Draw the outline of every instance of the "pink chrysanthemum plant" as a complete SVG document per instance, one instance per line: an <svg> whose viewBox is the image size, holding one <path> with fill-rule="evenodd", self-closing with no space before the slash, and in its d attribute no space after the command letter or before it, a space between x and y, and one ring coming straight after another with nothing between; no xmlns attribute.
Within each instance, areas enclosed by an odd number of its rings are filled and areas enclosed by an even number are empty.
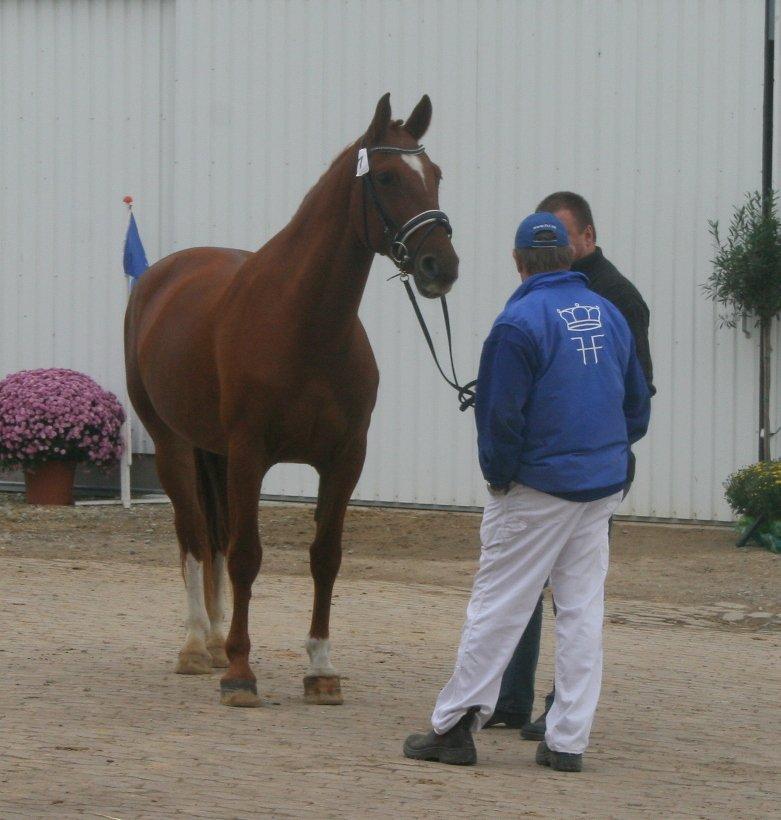
<svg viewBox="0 0 781 820"><path fill-rule="evenodd" d="M22 371L8 376L0 382L0 469L34 467L49 461L86 462L106 469L119 461L123 450L121 427L125 419L125 412L114 394L103 389L89 377L73 370L54 368Z"/></svg>

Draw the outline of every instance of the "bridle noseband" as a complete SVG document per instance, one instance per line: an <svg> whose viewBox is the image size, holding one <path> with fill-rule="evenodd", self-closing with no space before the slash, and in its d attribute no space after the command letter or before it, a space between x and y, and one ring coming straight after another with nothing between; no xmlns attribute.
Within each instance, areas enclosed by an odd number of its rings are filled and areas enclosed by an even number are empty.
<svg viewBox="0 0 781 820"><path fill-rule="evenodd" d="M363 174L364 195L363 200L363 213L365 240L367 247L371 247L369 241L367 211L366 203L368 195L372 199L383 226L384 235L388 245L389 257L404 278L411 272L418 253L429 235L438 226L444 227L449 239L452 235L452 227L446 214L440 210L431 210L425 211L411 218L398 229L385 209L377 193L370 166ZM425 149L423 145L410 149L391 146L374 146L365 150L367 159L371 154L380 152L395 154L420 155ZM410 254L406 243L414 233L425 226L430 226L417 246L414 254Z"/></svg>

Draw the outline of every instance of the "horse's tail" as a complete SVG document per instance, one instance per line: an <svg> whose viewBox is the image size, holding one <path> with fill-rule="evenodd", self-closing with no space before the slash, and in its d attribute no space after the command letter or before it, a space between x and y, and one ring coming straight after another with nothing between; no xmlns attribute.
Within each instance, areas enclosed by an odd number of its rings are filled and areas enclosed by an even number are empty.
<svg viewBox="0 0 781 820"><path fill-rule="evenodd" d="M227 462L226 457L195 447L195 456L198 497L205 521L208 547L204 555L204 583L207 603L211 601L213 586L213 559L219 553L227 553L228 539L227 477Z"/></svg>

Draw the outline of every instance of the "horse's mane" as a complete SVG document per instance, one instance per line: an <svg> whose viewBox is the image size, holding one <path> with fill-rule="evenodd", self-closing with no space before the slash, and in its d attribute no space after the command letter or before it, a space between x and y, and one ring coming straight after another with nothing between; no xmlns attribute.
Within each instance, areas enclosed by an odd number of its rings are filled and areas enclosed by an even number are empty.
<svg viewBox="0 0 781 820"><path fill-rule="evenodd" d="M355 142L348 145L337 155L326 170L317 181L309 190L304 197L289 223L288 228L305 218L310 205L317 195L326 185L330 183L333 175L337 167L344 160L347 153L353 151L357 153L358 139Z"/></svg>
<svg viewBox="0 0 781 820"><path fill-rule="evenodd" d="M288 224L288 228L306 218L308 207L322 188L330 182L332 174L348 153L352 153L356 158L360 142L364 139L363 135L353 142L347 145L333 160L327 169L305 195L296 211ZM391 134L403 128L403 120L399 119L390 122L386 133Z"/></svg>

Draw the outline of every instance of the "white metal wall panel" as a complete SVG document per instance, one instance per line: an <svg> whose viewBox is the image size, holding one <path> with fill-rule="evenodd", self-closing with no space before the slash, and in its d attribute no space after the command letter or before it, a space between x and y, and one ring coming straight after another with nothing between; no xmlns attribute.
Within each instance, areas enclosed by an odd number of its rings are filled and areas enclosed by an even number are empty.
<svg viewBox="0 0 781 820"><path fill-rule="evenodd" d="M707 219L728 219L732 205L760 184L763 0L557 0L547 3L506 0L268 0L222 0L26 3L0 1L2 32L2 100L3 224L15 227L0 273L15 295L3 303L2 370L59 362L86 370L117 390L121 382L118 341L122 293L114 284L126 216L116 203L126 191L137 196L137 215L150 259L189 245L214 244L256 248L287 222L303 196L342 147L365 130L380 94L390 89L395 115L404 115L426 91L434 102L433 126L423 142L445 172L441 200L455 227L462 274L450 301L456 333L456 359L463 380L474 376L483 337L516 282L509 253L516 224L549 191L564 188L580 191L591 201L605 252L638 286L650 304L657 387L651 436L638 447L638 478L622 512L651 516L710 519L729 518L720 483L731 470L756 456L756 338L716 328L714 307L701 294L712 254ZM454 396L437 378L401 287L384 281L393 268L376 260L361 311L381 368L381 387L359 499L479 506L484 496L475 457L473 419L456 410ZM273 470L263 490L292 495L315 495L316 481L310 469L292 466ZM55 308L75 295L81 300L55 322ZM71 278L52 293L51 270ZM438 327L437 305L426 304L426 313ZM34 342L36 327L53 336ZM58 196L48 198L53 173Z"/></svg>
<svg viewBox="0 0 781 820"><path fill-rule="evenodd" d="M552 189L580 190L591 200L606 253L635 281L651 305L657 386L652 433L638 449L638 479L623 511L640 515L711 519L728 517L720 482L737 465L753 458L756 429L755 340L716 327L714 310L700 292L712 255L706 220L728 217L730 206L760 181L763 2L753 2L472 2L199 2L177 7L177 90L174 249L201 242L256 247L284 224L333 155L365 128L379 94L390 89L396 113L407 113L425 90L434 100L434 120L424 141L445 172L441 203L452 217L463 267L451 300L461 376L472 377L491 320L515 285L509 253L516 222ZM437 380L402 290L384 281L391 268L377 261L361 309L381 367L381 395L373 423L367 466L356 495L363 499L480 505L483 486L476 468L472 416L460 414L448 389ZM278 467L265 484L269 492L314 495L316 478L306 467Z"/></svg>
<svg viewBox="0 0 781 820"><path fill-rule="evenodd" d="M153 260L161 254L160 232L163 208L169 204L164 195L165 170L169 163L161 117L164 95L172 91L172 78L164 58L166 33L172 22L173 4L154 0L38 0L34 2L2 0L0 4L0 349L0 375L26 368L61 366L82 370L122 398L124 383L121 330L125 297L121 255L128 212L121 201L126 192L137 195L143 212L140 222L147 251Z"/></svg>

